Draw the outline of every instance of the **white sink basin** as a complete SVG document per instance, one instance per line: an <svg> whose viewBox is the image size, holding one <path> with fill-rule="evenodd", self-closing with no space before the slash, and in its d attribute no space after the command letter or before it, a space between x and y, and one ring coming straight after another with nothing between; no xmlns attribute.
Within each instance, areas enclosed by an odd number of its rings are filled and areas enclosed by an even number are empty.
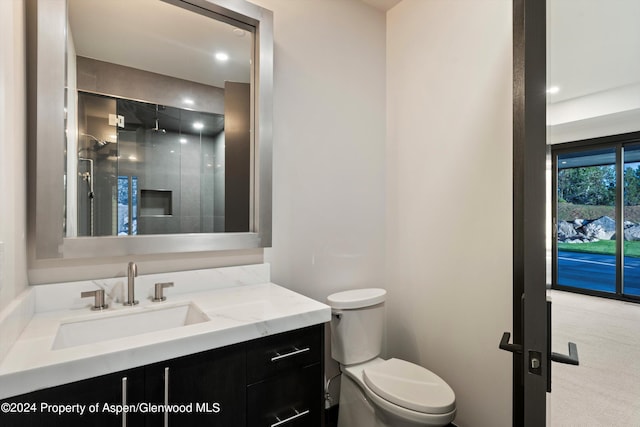
<svg viewBox="0 0 640 427"><path fill-rule="evenodd" d="M117 312L98 314L102 317L88 319L60 324L52 346L53 350L100 342L180 327L203 322L211 320L194 303L186 303L185 304L162 307L152 307L124 309Z"/></svg>

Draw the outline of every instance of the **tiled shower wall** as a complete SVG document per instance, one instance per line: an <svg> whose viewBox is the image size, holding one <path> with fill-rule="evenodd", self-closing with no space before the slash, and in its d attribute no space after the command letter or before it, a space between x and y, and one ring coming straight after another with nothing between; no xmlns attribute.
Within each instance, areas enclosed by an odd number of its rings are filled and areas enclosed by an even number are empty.
<svg viewBox="0 0 640 427"><path fill-rule="evenodd" d="M139 190L165 190L171 192L172 211L170 215L138 216L138 234L192 233L197 232L223 232L225 228L225 136L224 131L213 137L188 137L188 143L179 143L180 135L170 132L163 134L151 131L125 132L120 131L118 143L136 153L136 160L128 160L125 156L117 159L113 156L95 156L95 177L94 184L96 217L94 225L95 235L111 235L117 221L116 203L111 198L116 193L117 175L137 176ZM179 107L186 95L193 100L199 111L218 114L224 114L224 89L196 83L83 57L77 57L78 90L134 99L142 99L147 102Z"/></svg>

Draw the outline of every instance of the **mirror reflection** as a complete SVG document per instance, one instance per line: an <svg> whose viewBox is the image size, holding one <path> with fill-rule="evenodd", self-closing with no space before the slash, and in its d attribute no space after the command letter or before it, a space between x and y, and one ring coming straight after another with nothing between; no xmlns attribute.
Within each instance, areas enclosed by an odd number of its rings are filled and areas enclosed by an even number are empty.
<svg viewBox="0 0 640 427"><path fill-rule="evenodd" d="M67 58L67 121L65 233L67 237L191 233L245 232L250 228L252 152L251 129L253 30L245 24L232 25L160 0L113 1L91 0L68 0ZM96 22L115 22L114 30L106 33L97 30Z"/></svg>

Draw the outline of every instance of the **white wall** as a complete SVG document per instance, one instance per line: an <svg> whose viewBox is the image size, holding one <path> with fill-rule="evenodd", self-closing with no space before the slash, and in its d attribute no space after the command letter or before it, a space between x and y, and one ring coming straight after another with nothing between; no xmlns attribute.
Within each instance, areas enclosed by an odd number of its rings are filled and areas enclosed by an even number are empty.
<svg viewBox="0 0 640 427"><path fill-rule="evenodd" d="M257 4L274 11L275 70L274 93L274 155L273 248L266 254L272 265L272 281L322 301L332 292L357 287L384 286L385 118L385 14L357 0L251 0Z"/></svg>
<svg viewBox="0 0 640 427"><path fill-rule="evenodd" d="M384 287L385 197L385 13L357 0L251 0L257 4L274 11L275 71L274 91L273 248L265 252L265 259L271 263L272 281L321 301L336 291L361 287ZM337 373L337 365L331 360L327 341L326 365L328 377ZM339 396L339 381L333 381L330 391L335 404Z"/></svg>
<svg viewBox="0 0 640 427"><path fill-rule="evenodd" d="M455 424L461 427L490 427L511 425L511 355L497 349L503 331L511 331L512 261L512 11L510 0L404 0L387 13L387 228L388 290L387 317L388 355L416 362L434 371L450 384L456 393L458 414Z"/></svg>
<svg viewBox="0 0 640 427"><path fill-rule="evenodd" d="M0 243L0 306L0 310L4 307L17 295L27 287L26 264L26 179L25 88L24 0L2 0L0 4Z"/></svg>

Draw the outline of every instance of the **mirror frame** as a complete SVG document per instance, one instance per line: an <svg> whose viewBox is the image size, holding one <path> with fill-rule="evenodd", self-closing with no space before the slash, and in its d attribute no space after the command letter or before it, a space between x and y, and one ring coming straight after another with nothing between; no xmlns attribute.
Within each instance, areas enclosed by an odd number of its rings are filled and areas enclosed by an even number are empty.
<svg viewBox="0 0 640 427"><path fill-rule="evenodd" d="M246 233L207 233L88 237L64 237L65 173L64 155L66 144L65 132L66 52L67 0L28 0L26 6L27 34L27 122L28 157L28 239L31 260L95 258L117 256L253 249L271 246L272 160L273 37L273 12L243 0L161 0L228 23L241 23L255 28L252 98L253 102L252 115L253 150L251 218L250 231Z"/></svg>

